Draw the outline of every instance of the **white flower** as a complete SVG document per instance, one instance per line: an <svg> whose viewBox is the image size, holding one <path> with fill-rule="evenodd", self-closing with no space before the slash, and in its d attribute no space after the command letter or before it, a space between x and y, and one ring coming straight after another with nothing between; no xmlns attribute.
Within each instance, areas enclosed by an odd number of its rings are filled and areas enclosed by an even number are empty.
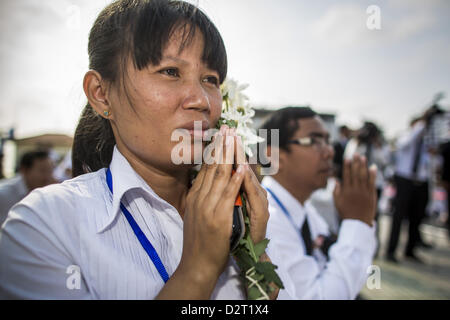
<svg viewBox="0 0 450 320"><path fill-rule="evenodd" d="M229 102L231 103L230 107L236 109L240 106L245 106L249 103L246 102L249 100L247 96L242 93L242 91L246 89L248 86L248 84L244 84L240 85L235 80L228 78L224 81L224 82L221 87L223 97L228 97Z"/></svg>
<svg viewBox="0 0 450 320"><path fill-rule="evenodd" d="M219 124L225 123L232 127L235 127L238 135L241 136L245 151L248 156L252 158L253 152L249 146L264 141L264 139L258 136L252 126L252 118L255 114L255 112L250 106L248 97L241 92L249 86L246 84L239 85L235 80L227 78L221 86L221 90L223 99L222 112Z"/></svg>

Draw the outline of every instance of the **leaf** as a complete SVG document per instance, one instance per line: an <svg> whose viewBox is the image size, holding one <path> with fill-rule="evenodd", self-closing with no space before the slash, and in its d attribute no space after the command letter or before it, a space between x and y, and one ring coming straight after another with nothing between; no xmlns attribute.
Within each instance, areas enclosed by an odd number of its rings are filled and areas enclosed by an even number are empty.
<svg viewBox="0 0 450 320"><path fill-rule="evenodd" d="M245 244L247 241L245 237L241 238L239 241L239 245L245 246Z"/></svg>
<svg viewBox="0 0 450 320"><path fill-rule="evenodd" d="M248 299L251 300L256 300L262 296L259 290L256 286L254 286L250 288L247 293L248 295Z"/></svg>
<svg viewBox="0 0 450 320"><path fill-rule="evenodd" d="M238 124L237 121L233 120L225 120L224 119L223 124L226 124L228 127L233 128L237 128Z"/></svg>
<svg viewBox="0 0 450 320"><path fill-rule="evenodd" d="M246 207L246 202L245 197L241 195L242 203L242 209L244 220L244 222L246 226L246 231L249 231L250 229L250 222Z"/></svg>
<svg viewBox="0 0 450 320"><path fill-rule="evenodd" d="M275 270L276 266L268 262L257 262L255 266L256 271L265 275Z"/></svg>
<svg viewBox="0 0 450 320"><path fill-rule="evenodd" d="M249 251L250 254L255 262L259 261L258 260L258 257L256 255L254 246L253 241L251 238L250 234L248 234L246 238L246 246Z"/></svg>
<svg viewBox="0 0 450 320"><path fill-rule="evenodd" d="M251 277L258 281L262 281L264 279L264 275L262 274L257 273Z"/></svg>
<svg viewBox="0 0 450 320"><path fill-rule="evenodd" d="M250 255L245 249L245 248L239 246L237 250L235 251L234 255L242 273L243 271L244 275L246 271L251 268L256 264Z"/></svg>
<svg viewBox="0 0 450 320"><path fill-rule="evenodd" d="M241 239L240 244L241 242L250 253L251 248L250 243L249 245L248 239L249 238L245 237Z"/></svg>
<svg viewBox="0 0 450 320"><path fill-rule="evenodd" d="M254 248L255 254L259 261L259 258L265 251L269 242L269 239L265 238L267 239L264 239L260 242L254 246Z"/></svg>
<svg viewBox="0 0 450 320"><path fill-rule="evenodd" d="M276 266L269 262L258 262L255 266L256 271L259 273L263 274L266 281L270 283L270 282L274 282L279 288L284 288L283 284L277 273L275 272Z"/></svg>
<svg viewBox="0 0 450 320"><path fill-rule="evenodd" d="M279 277L277 273L274 270L273 272L272 279L273 279L272 281L278 288L283 289L284 289L284 285L282 281Z"/></svg>

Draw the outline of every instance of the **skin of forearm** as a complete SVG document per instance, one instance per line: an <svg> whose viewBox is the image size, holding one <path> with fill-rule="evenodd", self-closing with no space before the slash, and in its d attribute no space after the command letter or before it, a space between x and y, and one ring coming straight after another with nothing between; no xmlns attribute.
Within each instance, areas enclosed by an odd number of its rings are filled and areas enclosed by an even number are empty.
<svg viewBox="0 0 450 320"><path fill-rule="evenodd" d="M179 267L174 273L169 280L161 290L156 298L158 300L209 300L218 279L218 274L210 275L206 272L200 272L184 271L184 269ZM279 293L279 289L273 282L269 285L275 289L269 296L271 300L276 300ZM272 262L266 253L263 253L260 258L260 262ZM194 267L189 270L195 269Z"/></svg>
<svg viewBox="0 0 450 320"><path fill-rule="evenodd" d="M199 272L186 271L182 268L178 268L164 286L161 290L156 298L158 300L209 300L217 281L218 276L214 275L209 275L202 270Z"/></svg>

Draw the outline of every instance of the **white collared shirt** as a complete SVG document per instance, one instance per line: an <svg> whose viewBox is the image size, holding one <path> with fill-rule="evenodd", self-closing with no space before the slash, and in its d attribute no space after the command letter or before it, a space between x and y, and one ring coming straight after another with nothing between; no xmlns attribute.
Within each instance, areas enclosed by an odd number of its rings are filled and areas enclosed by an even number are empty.
<svg viewBox="0 0 450 320"><path fill-rule="evenodd" d="M371 264L376 246L375 227L371 227L358 220L343 220L339 232L337 242L329 248L329 261L318 249L314 249L313 255L307 255L300 231L306 215L310 226L311 235L314 240L319 235L328 235L327 224L308 201L303 206L283 187L272 177L266 176L262 182L263 186L273 192L290 214L291 220L286 215L268 191L270 217L267 229L267 236L270 240L267 252L273 263L278 266L278 273L286 288L280 291L278 299L354 299L363 287L368 276L367 269Z"/></svg>
<svg viewBox="0 0 450 320"><path fill-rule="evenodd" d="M124 204L156 250L169 275L173 274L180 262L183 244L183 222L176 209L157 195L133 169L115 146L110 167L113 179L113 194L109 191L106 181L106 168L64 182L35 190L11 210L7 219L0 232L0 298L51 299L154 299L164 285L162 278L141 245L120 209L120 201ZM228 265L218 280L210 299L245 299L243 287L238 275L239 269L230 257Z"/></svg>
<svg viewBox="0 0 450 320"><path fill-rule="evenodd" d="M414 176L413 169L415 154L419 139L426 129L425 123L422 121L418 121L413 127L398 139L397 144L395 174L407 179L416 179L424 182L428 181L430 176L429 155L427 151L427 147L425 142L423 143L417 171L417 177Z"/></svg>
<svg viewBox="0 0 450 320"><path fill-rule="evenodd" d="M12 207L14 205L24 198L28 193L29 191L22 175L18 174L16 177L9 179L5 179L0 181L0 226L6 220L8 212Z"/></svg>

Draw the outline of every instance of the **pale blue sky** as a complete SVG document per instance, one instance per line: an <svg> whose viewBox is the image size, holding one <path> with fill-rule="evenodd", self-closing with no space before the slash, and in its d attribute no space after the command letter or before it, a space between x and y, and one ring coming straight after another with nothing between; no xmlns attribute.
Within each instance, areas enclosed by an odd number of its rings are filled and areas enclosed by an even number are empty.
<svg viewBox="0 0 450 320"><path fill-rule="evenodd" d="M446 91L447 97L442 103L450 107L450 0L345 1L243 0L200 0L191 2L198 3L214 21L223 37L227 48L229 61L229 76L250 85L246 92L252 103L258 106L277 107L285 105L311 104L316 111L336 113L338 122L358 126L362 120L372 120L379 123L391 137L404 129L412 116L422 111L438 91ZM47 132L72 134L85 100L81 86L83 76L88 67L87 42L89 30L97 14L110 1L100 0L1 0L0 5L0 97L0 131L15 125L18 137ZM366 10L369 5L378 5L381 11L381 30L369 30L366 25L367 16Z"/></svg>

